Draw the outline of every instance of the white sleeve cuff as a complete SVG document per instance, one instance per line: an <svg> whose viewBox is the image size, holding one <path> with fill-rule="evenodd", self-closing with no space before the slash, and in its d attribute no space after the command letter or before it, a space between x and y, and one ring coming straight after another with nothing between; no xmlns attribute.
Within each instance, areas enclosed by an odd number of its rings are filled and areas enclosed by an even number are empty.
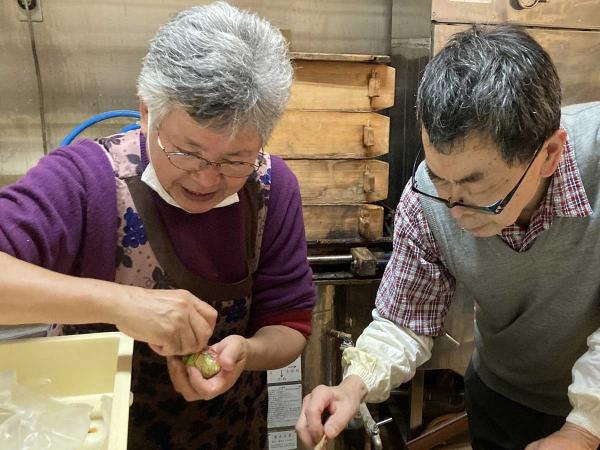
<svg viewBox="0 0 600 450"><path fill-rule="evenodd" d="M344 368L344 376L355 375L359 376L366 385L368 392L366 402L380 402L385 400L389 397L391 389L409 380L413 377L417 367L425 362L430 358L433 341L430 337L417 335L409 329L400 327L388 320L383 318L374 309L373 314L373 320L357 340L356 346L345 350L342 357L342 364Z"/></svg>

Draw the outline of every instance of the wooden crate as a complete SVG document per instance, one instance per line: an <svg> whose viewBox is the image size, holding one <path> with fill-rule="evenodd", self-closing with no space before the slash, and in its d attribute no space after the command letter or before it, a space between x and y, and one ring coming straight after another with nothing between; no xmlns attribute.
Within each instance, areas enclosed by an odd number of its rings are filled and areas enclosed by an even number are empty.
<svg viewBox="0 0 600 450"><path fill-rule="evenodd" d="M297 59L294 61L295 71L295 77L291 91L291 98L287 108L291 110L319 110L342 111L372 111L392 107L394 102L394 92L395 72L394 68L380 64L338 60L333 61Z"/></svg>
<svg viewBox="0 0 600 450"><path fill-rule="evenodd" d="M380 156L386 154L389 148L389 130L390 122L388 117L373 112L299 111L286 111L265 148L269 152L287 158L312 158L321 159L368 158Z"/></svg>
<svg viewBox="0 0 600 450"><path fill-rule="evenodd" d="M341 240L363 239L374 240L383 237L383 224L384 212L381 206L366 204L354 204L352 205L305 205L303 209L306 237L308 241L316 241L326 239Z"/></svg>
<svg viewBox="0 0 600 450"><path fill-rule="evenodd" d="M304 205L323 204L340 204L371 202L386 199L388 190L388 178L389 168L386 162L375 160L357 160L288 160L287 164L299 179L301 194Z"/></svg>
<svg viewBox="0 0 600 450"><path fill-rule="evenodd" d="M387 154L389 147L389 118L373 111L391 107L394 101L395 70L387 65L390 61L388 56L293 53L295 72L291 98L286 112L265 149L273 154L282 156L299 181L304 210L306 236L309 241L380 239L383 235L383 207L366 203L386 199L388 192L389 167L387 163L373 158Z"/></svg>

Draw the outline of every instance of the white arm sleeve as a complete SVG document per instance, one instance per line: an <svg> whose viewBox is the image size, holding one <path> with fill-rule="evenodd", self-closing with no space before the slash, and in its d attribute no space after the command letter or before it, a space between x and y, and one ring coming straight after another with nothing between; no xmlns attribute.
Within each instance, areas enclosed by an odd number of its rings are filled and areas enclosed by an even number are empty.
<svg viewBox="0 0 600 450"><path fill-rule="evenodd" d="M590 335L587 341L589 349L575 363L572 370L573 381L568 390L569 398L573 408L566 420L587 430L591 433L600 438L600 329Z"/></svg>
<svg viewBox="0 0 600 450"><path fill-rule="evenodd" d="M355 347L347 348L344 352L342 358L342 364L344 368L344 377L351 375L357 375L365 382L368 392L365 402L384 402L390 395L390 390L411 379L414 375L417 367L426 362L431 356L433 341L431 337L417 335L407 328L399 326L388 320L381 317L376 310L372 311L373 320L357 340Z"/></svg>

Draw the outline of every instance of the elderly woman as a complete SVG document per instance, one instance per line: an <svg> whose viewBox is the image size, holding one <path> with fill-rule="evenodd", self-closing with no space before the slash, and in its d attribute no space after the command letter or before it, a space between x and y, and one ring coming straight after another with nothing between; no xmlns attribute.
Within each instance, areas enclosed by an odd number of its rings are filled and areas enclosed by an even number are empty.
<svg viewBox="0 0 600 450"><path fill-rule="evenodd" d="M85 140L50 153L19 182L0 191L0 260L5 268L0 279L5 288L0 297L0 320L5 324L65 322L65 334L110 329L112 324L137 339L134 354L132 389L134 396L129 425L129 447L133 449L258 449L266 447L266 391L265 370L285 366L300 354L307 339L315 293L307 260L299 189L296 179L282 161L261 151L288 101L292 72L282 35L265 21L220 2L182 12L158 31L145 58L138 82L142 129L91 141ZM217 376L205 380L197 369L186 366L179 355L202 349L208 339L222 369ZM108 325L80 325L101 322Z"/></svg>

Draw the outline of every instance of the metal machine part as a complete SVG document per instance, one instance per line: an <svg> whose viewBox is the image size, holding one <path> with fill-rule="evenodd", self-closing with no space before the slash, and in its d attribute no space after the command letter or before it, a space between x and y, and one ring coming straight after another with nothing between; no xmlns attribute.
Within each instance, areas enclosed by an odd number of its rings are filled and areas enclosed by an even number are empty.
<svg viewBox="0 0 600 450"><path fill-rule="evenodd" d="M365 450L382 450L383 448L379 427L392 422L393 418L387 418L379 422L375 422L366 404L367 403L361 402L358 413L349 423L347 429L356 429L364 427L365 431ZM339 348L342 352L347 348L355 345L351 334L332 329L328 333L329 336L341 340Z"/></svg>
<svg viewBox="0 0 600 450"><path fill-rule="evenodd" d="M534 7L539 3L546 3L549 1L547 0L517 0L517 3L520 8L525 9L529 9Z"/></svg>
<svg viewBox="0 0 600 450"><path fill-rule="evenodd" d="M368 409L367 405L363 401L359 408L359 417L363 424L366 433L365 444L365 450L382 450L383 448L379 427L392 422L393 418L387 418L379 422L375 422Z"/></svg>
<svg viewBox="0 0 600 450"><path fill-rule="evenodd" d="M337 254L315 255L308 256L308 260L314 270L326 266L344 266L346 270L354 276L363 277L372 277L377 275L378 271L383 269L389 260L392 252L387 252L370 249L366 247L352 247L349 254Z"/></svg>

